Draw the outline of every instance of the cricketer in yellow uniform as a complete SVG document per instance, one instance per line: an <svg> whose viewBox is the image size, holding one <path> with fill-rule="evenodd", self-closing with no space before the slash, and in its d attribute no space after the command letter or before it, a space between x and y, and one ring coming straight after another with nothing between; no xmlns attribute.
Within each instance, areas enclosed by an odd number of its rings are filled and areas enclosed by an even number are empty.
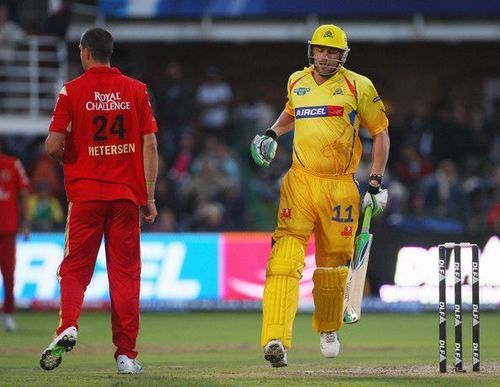
<svg viewBox="0 0 500 387"><path fill-rule="evenodd" d="M346 34L333 24L318 27L309 43L310 66L289 76L287 88L288 98L283 111L275 124L262 136L256 136L252 145L252 155L258 165L268 166L277 148L276 137L294 129L292 166L282 181L277 227L273 235L273 245L267 266L263 305L263 318L261 344L265 349L265 357L276 367L287 365L286 350L291 347L293 321L298 307L299 283L304 265L305 252L310 235L314 232L316 247L316 269L313 275L315 308L312 324L315 331L335 334L329 340L339 342L336 333L342 326L344 292L348 270L347 263L352 258L360 208L360 194L354 176L362 155L362 145L359 135L360 127L365 127L373 138L381 137L383 144L373 174L380 184L387 159L388 145L388 122L383 103L371 81L367 78L343 67L348 51ZM332 351L321 347L323 355L330 357L338 355L338 345Z"/></svg>

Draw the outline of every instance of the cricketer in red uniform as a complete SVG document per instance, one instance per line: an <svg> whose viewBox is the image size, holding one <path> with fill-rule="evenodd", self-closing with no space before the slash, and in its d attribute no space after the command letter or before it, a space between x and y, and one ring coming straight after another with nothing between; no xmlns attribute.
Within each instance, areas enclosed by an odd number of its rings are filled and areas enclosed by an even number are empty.
<svg viewBox="0 0 500 387"><path fill-rule="evenodd" d="M2 153L1 142L0 145L0 212L1 216L0 229L0 268L2 273L4 288L4 301L3 305L4 319L4 328L8 331L12 331L16 329L13 317L15 311L14 288L14 278L16 255L16 235L20 227L18 216L21 209L22 220L21 224L25 239L29 234L29 226L27 210L27 202L29 181L20 160Z"/></svg>
<svg viewBox="0 0 500 387"><path fill-rule="evenodd" d="M65 254L58 272L61 289L61 320L56 332L58 338L42 354L41 367L48 370L59 366L62 353L71 349L76 342L76 332L85 291L91 279L101 241L104 237L111 303L113 340L119 373L140 373L143 369L135 360L137 353L135 349L139 326L139 299L141 266L140 249L140 207L144 207L145 222L153 222L157 213L154 201L154 186L157 175L156 121L152 112L145 84L121 74L119 70L108 65L112 50L112 36L104 29L94 28L81 35L80 50L84 74L64 85L57 101L46 142L46 150L53 158L62 160L68 204L68 215L66 229ZM119 359L124 356L130 367L121 370ZM102 46L102 41L111 41L111 46ZM107 49L107 55L101 55Z"/></svg>

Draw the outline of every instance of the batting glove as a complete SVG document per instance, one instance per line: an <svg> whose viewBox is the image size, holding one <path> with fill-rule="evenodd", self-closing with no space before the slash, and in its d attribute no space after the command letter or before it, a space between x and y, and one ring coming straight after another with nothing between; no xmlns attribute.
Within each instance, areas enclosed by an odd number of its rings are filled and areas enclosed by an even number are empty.
<svg viewBox="0 0 500 387"><path fill-rule="evenodd" d="M260 166L268 167L274 158L276 153L278 144L276 140L277 140L277 134L272 129L268 129L264 135L256 135L253 140L250 147L252 157L255 163Z"/></svg>
<svg viewBox="0 0 500 387"><path fill-rule="evenodd" d="M368 192L364 196L362 204L362 211L364 212L367 207L370 206L372 207L372 216L376 217L380 216L383 212L386 206L388 199L388 193L387 189L380 190L380 186L374 186L369 184Z"/></svg>

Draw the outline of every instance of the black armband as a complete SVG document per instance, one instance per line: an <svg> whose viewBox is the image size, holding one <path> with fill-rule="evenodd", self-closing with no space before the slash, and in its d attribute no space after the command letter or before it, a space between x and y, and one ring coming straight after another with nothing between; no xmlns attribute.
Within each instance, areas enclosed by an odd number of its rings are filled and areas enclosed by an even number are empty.
<svg viewBox="0 0 500 387"><path fill-rule="evenodd" d="M368 192L375 195L379 193L380 192L380 188L383 180L383 175L381 175L371 174L369 177L369 181ZM375 184L371 183L374 181L378 182Z"/></svg>
<svg viewBox="0 0 500 387"><path fill-rule="evenodd" d="M272 138L275 141L277 141L278 137L277 133L274 130L270 128L266 130L265 135Z"/></svg>
<svg viewBox="0 0 500 387"><path fill-rule="evenodd" d="M371 174L369 176L369 182L373 181L377 181L379 186L380 184L381 186L383 179L383 175Z"/></svg>
<svg viewBox="0 0 500 387"><path fill-rule="evenodd" d="M379 185L375 186L370 183L369 182L368 189L368 193L373 194L371 195L376 195L381 192L380 188L381 186Z"/></svg>

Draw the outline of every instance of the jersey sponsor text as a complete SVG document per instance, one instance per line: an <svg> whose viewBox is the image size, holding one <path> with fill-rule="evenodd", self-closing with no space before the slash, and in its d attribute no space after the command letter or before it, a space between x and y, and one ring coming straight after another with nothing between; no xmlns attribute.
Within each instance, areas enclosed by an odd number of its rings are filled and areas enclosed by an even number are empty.
<svg viewBox="0 0 500 387"><path fill-rule="evenodd" d="M344 107L340 106L330 105L321 106L301 107L295 109L295 119L308 118L320 117L335 116L343 116Z"/></svg>
<svg viewBox="0 0 500 387"><path fill-rule="evenodd" d="M120 92L104 93L94 92L94 101L87 101L85 105L86 110L92 111L97 110L102 111L125 110L130 110L131 106L130 101L122 101L121 99Z"/></svg>

